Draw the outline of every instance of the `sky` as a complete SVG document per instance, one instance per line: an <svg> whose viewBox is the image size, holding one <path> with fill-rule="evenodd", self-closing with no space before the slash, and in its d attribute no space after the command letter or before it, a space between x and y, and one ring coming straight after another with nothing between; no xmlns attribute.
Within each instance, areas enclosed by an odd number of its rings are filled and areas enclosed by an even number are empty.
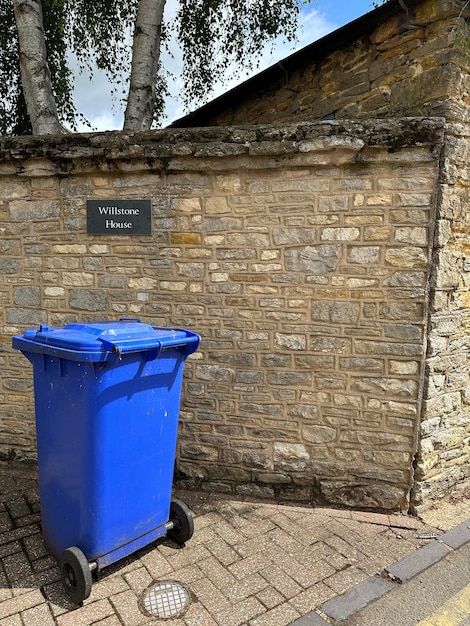
<svg viewBox="0 0 470 626"><path fill-rule="evenodd" d="M298 41L295 45L291 44L276 43L273 51L268 50L262 55L259 67L254 73L259 72L285 58L297 50L302 48L373 9L372 0L317 0L314 4L308 5L304 10L302 17L302 28L298 35ZM80 124L78 130L84 132L122 129L123 119L123 110L119 102L113 101L110 86L104 74L95 69L92 80L88 75L77 75L75 79L75 99L76 107L92 123L92 128ZM166 117L162 122L163 127L188 113L177 96L179 85L177 79L169 85L172 96L166 102ZM169 64L176 75L182 63L177 49L172 49L172 57L164 61ZM216 86L209 100L218 96L246 78ZM170 17L178 0L167 0L165 17Z"/></svg>

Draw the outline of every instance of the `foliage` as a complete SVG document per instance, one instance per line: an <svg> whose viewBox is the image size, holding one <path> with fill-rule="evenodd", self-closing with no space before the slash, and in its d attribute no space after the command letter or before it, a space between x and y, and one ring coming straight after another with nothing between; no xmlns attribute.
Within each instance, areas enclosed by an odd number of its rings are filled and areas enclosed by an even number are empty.
<svg viewBox="0 0 470 626"><path fill-rule="evenodd" d="M22 134L31 130L22 91L19 74L19 54L12 0L0 0L0 21L2 25L0 32L0 134L3 135L9 132L16 134Z"/></svg>
<svg viewBox="0 0 470 626"><path fill-rule="evenodd" d="M185 104L202 102L208 90L218 81L226 77L227 66L234 68L234 75L239 76L242 70L252 69L257 66L257 56L264 44L280 36L286 41L293 41L298 27L298 19L301 5L308 4L307 0L180 0L175 27L183 52L183 82L185 86L184 98Z"/></svg>
<svg viewBox="0 0 470 626"><path fill-rule="evenodd" d="M287 42L295 39L301 6L314 0L180 0L175 20L162 26L162 41L164 46L172 36L176 38L182 50L184 63L182 96L186 105L204 102L215 82L227 77L227 67L235 68L232 74L238 77L243 69L251 69L257 66L256 57L266 43L280 36ZM139 0L42 0L45 37L53 90L61 123L75 131L79 119L84 119L73 104L74 56L78 63L79 70L93 78L92 66L104 70L115 87L114 95L124 93L130 73L131 35ZM31 133L20 80L18 42L11 0L0 0L0 21L2 25L0 36L0 135ZM156 122L162 117L168 70L160 64L155 86L156 100L154 117Z"/></svg>
<svg viewBox="0 0 470 626"><path fill-rule="evenodd" d="M130 60L126 36L134 19L137 0L42 0L45 41L54 94L61 122L75 130L77 121L83 118L73 104L73 85L72 54L76 55L81 70L87 72L92 80L92 65L107 72L111 80L118 84L122 73L128 71ZM11 0L0 0L0 22L2 26L0 34L0 134L24 134L32 132L24 101L20 79L18 39Z"/></svg>

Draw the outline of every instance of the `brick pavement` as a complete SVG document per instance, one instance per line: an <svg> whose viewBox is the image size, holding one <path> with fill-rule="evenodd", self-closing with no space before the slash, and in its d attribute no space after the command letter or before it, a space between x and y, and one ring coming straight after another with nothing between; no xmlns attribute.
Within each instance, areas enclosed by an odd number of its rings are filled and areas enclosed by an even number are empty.
<svg viewBox="0 0 470 626"><path fill-rule="evenodd" d="M195 534L183 549L165 539L103 570L82 607L73 606L63 593L57 564L48 554L40 535L40 504L35 467L2 465L0 469L0 626L142 626L167 623L172 626L286 626L310 613L309 625L317 620L310 612L316 610L321 621L319 606L383 570L387 566L433 540L440 530L417 519L399 515L387 515L236 500L224 496L198 493L177 492L192 510L195 518ZM185 615L164 621L144 614L139 603L145 591L158 580L180 581L189 589L193 598Z"/></svg>

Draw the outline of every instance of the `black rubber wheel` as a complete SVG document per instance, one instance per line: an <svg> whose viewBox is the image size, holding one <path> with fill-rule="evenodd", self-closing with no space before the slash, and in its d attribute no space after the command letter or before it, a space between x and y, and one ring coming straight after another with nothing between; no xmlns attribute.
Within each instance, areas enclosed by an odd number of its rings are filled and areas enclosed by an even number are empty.
<svg viewBox="0 0 470 626"><path fill-rule="evenodd" d="M67 549L62 553L59 564L64 588L69 598L75 603L80 604L90 595L92 584L92 575L89 564L83 552L78 547L72 547Z"/></svg>
<svg viewBox="0 0 470 626"><path fill-rule="evenodd" d="M194 532L194 521L190 510L183 502L177 499L172 499L170 506L170 521L174 524L173 528L169 530L167 534L170 539L181 545L183 544L191 538Z"/></svg>

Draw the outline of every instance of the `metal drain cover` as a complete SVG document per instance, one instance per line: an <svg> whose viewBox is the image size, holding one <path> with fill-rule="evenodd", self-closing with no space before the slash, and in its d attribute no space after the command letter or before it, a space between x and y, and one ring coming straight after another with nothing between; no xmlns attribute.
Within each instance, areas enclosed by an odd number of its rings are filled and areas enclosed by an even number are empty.
<svg viewBox="0 0 470 626"><path fill-rule="evenodd" d="M186 611L190 605L191 599L190 592L181 583L173 581L163 581L151 586L144 594L142 601L143 608L149 615L158 617L161 619L169 619L180 615Z"/></svg>

